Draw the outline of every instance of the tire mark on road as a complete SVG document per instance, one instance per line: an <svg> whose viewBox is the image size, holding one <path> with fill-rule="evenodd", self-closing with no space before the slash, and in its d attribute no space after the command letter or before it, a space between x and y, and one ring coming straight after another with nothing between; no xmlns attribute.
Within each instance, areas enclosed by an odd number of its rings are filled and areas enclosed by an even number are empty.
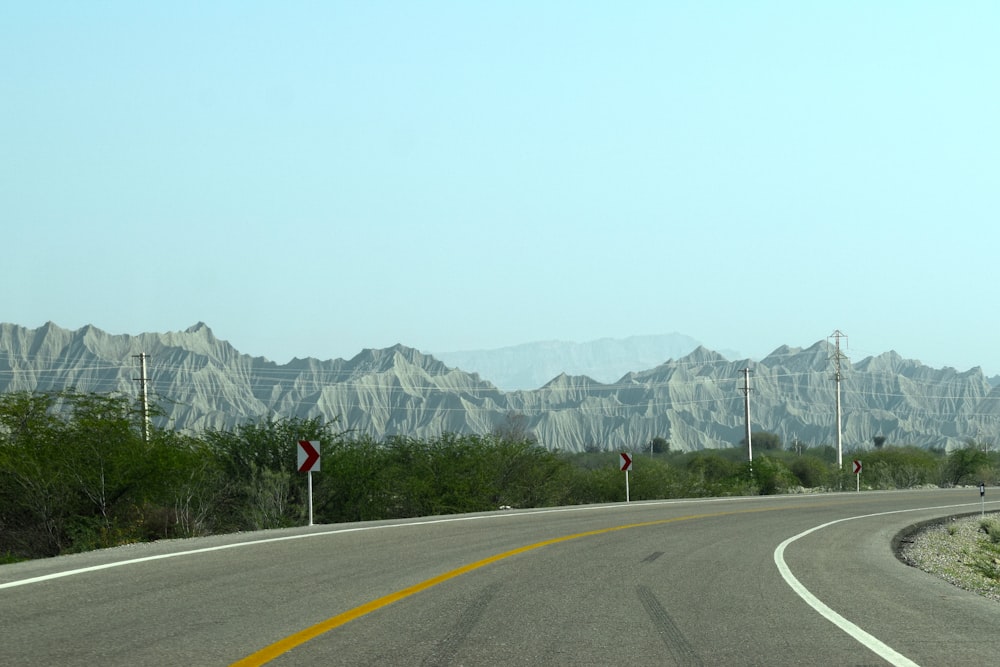
<svg viewBox="0 0 1000 667"><path fill-rule="evenodd" d="M613 533L626 530L715 517L775 511L792 508L762 508L694 514L642 522L618 525L565 535L522 546L469 563L398 591L393 592L341 613L280 639L233 663L231 667L258 667L271 661L283 654L345 624L406 598L434 587L452 579L505 559L546 547L588 537ZM24 582L13 582L17 586Z"/></svg>
<svg viewBox="0 0 1000 667"><path fill-rule="evenodd" d="M460 614L458 622L430 655L420 663L427 667L439 667L453 664L458 650L465 644L469 634L479 622L489 604L495 596L501 584L497 583L488 587L469 605Z"/></svg>
<svg viewBox="0 0 1000 667"><path fill-rule="evenodd" d="M677 626L651 589L645 586L638 586L636 590L638 597L660 636L674 660L675 664L682 666L701 667L703 663L691 645Z"/></svg>

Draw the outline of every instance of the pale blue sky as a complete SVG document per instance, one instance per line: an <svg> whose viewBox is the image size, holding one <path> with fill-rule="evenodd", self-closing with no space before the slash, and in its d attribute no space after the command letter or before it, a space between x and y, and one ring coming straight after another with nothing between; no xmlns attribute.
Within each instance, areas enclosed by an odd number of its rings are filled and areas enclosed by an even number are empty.
<svg viewBox="0 0 1000 667"><path fill-rule="evenodd" d="M996 273L1000 186L1000 3L992 2L160 2L6 2L0 8L0 200L4 249L0 320L34 328L48 321L73 330L89 323L112 333L177 332L201 320L243 352L285 363L293 357L350 358L364 348L402 343L428 352L490 348L551 339L576 341L675 331L758 359L782 344L806 347L842 329L852 360L890 350L931 365L1000 372Z"/></svg>

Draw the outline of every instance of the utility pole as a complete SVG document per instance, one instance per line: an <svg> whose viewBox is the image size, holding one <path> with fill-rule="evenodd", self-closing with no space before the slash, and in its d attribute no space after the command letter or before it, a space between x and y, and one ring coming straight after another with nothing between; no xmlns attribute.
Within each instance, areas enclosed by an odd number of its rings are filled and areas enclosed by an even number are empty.
<svg viewBox="0 0 1000 667"><path fill-rule="evenodd" d="M835 374L834 379L836 383L836 414L837 430L836 434L837 456L837 464L839 470L842 466L842 424L841 401L841 379L842 375L841 366L841 361L847 358L841 351L840 339L848 337L839 330L836 330L830 337L835 339L835 351L833 357L835 368Z"/></svg>
<svg viewBox="0 0 1000 667"><path fill-rule="evenodd" d="M140 367L140 378L135 378L140 384L140 400L143 416L142 427L143 441L148 442L150 429L147 385L148 381L146 370L146 360L148 356L144 352L137 355L132 356L139 359Z"/></svg>
<svg viewBox="0 0 1000 667"><path fill-rule="evenodd" d="M750 388L749 379L750 369L746 368L742 371L744 376L744 385L741 391L745 397L745 436L747 444L748 454L748 460L752 465L753 457L752 453L751 432L750 409Z"/></svg>

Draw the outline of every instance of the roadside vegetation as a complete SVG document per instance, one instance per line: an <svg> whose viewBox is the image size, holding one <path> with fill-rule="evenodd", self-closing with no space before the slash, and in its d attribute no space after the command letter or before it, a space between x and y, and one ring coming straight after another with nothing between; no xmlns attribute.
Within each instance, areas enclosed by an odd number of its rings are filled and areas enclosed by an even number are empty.
<svg viewBox="0 0 1000 667"><path fill-rule="evenodd" d="M898 550L899 557L905 562L924 571L939 577L956 586L1000 602L1000 513L986 513L958 517L952 517L943 522L926 526L903 539Z"/></svg>
<svg viewBox="0 0 1000 667"><path fill-rule="evenodd" d="M397 435L380 440L354 434L338 421L270 416L232 428L191 435L152 425L144 435L144 416L130 397L70 392L51 393L18 392L0 395L0 562L57 555L150 540L302 525L307 521L308 503L306 477L296 471L296 440L320 441L323 469L313 475L315 523L347 522L493 510L624 501L626 487L617 452L594 446L581 453L552 451L539 445L517 414L484 435L445 434L426 440ZM784 447L776 434L755 433L752 469L740 444L729 449L672 452L666 438L636 444L629 482L631 500L767 494L856 488L846 455L844 470L836 469L834 447ZM863 455L862 489L895 489L928 485L993 484L1000 469L1000 456L973 443L952 453L885 444L884 438Z"/></svg>

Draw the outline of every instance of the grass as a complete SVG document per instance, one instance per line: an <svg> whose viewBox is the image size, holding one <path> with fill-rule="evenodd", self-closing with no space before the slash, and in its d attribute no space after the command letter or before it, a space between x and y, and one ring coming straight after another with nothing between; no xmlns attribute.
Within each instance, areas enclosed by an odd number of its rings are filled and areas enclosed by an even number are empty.
<svg viewBox="0 0 1000 667"><path fill-rule="evenodd" d="M959 587L1000 602L1000 514L984 517L974 516L951 519L945 523L927 527L915 536L912 543L903 549L902 553L906 561Z"/></svg>
<svg viewBox="0 0 1000 667"><path fill-rule="evenodd" d="M994 518L982 518L979 523L980 530L987 535L991 544L1000 544L1000 521Z"/></svg>
<svg viewBox="0 0 1000 667"><path fill-rule="evenodd" d="M0 553L0 565L10 564L23 561L29 559L18 557L8 551L9 552Z"/></svg>

